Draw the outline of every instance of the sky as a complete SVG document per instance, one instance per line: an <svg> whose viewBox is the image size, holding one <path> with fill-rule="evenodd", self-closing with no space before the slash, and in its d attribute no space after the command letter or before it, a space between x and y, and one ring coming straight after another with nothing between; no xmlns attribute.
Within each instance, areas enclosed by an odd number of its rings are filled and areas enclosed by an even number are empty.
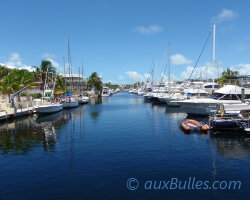
<svg viewBox="0 0 250 200"><path fill-rule="evenodd" d="M40 66L41 60L46 59L50 60L60 73L64 72L63 57L67 55L67 35L69 35L72 64L74 73L78 73L80 67L84 66L84 73L87 78L94 70L101 76L103 81L122 84L145 80L155 64L155 72L159 80L168 62L168 45L170 41L171 80L182 80L188 78L196 62L213 25L216 23L215 68L212 64L212 34L209 38L208 42L193 74L193 78L203 77L203 79L220 76L221 72L228 67L234 70L239 70L240 74L250 74L250 11L250 2L246 0L211 0L207 1L193 0L90 0L35 0L11 0L5 1L1 0L0 23L1 27L0 42L0 63L13 67L21 67L29 69L30 66Z"/></svg>

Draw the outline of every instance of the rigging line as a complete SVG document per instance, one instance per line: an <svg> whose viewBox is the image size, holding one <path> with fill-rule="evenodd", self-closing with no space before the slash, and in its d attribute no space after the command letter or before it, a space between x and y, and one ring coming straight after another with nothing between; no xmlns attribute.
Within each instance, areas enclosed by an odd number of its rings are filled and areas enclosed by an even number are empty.
<svg viewBox="0 0 250 200"><path fill-rule="evenodd" d="M193 69L189 78L188 79L189 81L192 76L195 69L196 68L202 54L207 44L209 38L213 30L212 29L209 33L209 34L205 42L200 54L197 60Z"/></svg>
<svg viewBox="0 0 250 200"><path fill-rule="evenodd" d="M147 79L146 82L150 82L149 81L152 75L154 67L155 59L153 59L151 66L150 75Z"/></svg>
<svg viewBox="0 0 250 200"><path fill-rule="evenodd" d="M167 63L165 67L165 68L163 72L163 73L160 84L158 88L158 90L159 90L164 78L165 72L168 66Z"/></svg>

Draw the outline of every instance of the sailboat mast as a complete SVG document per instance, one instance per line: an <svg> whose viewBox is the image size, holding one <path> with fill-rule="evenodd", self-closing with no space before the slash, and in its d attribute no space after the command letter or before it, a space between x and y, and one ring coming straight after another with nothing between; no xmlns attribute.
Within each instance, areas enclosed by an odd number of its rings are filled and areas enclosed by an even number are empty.
<svg viewBox="0 0 250 200"><path fill-rule="evenodd" d="M81 91L83 92L84 87L83 89L84 81L84 73L83 69L84 71L83 67L83 63L82 66L82 83L81 88L82 90Z"/></svg>
<svg viewBox="0 0 250 200"><path fill-rule="evenodd" d="M70 52L69 39L69 34L68 36L68 63L69 71L69 75L70 89L71 92L71 66L70 59L71 61L70 56Z"/></svg>
<svg viewBox="0 0 250 200"><path fill-rule="evenodd" d="M213 62L212 60L213 66L213 71L215 71L215 38L216 26L214 23L213 28ZM213 75L213 87L212 87L214 90L214 72Z"/></svg>
<svg viewBox="0 0 250 200"><path fill-rule="evenodd" d="M65 57L63 56L64 70L64 88L65 86L64 91L66 95L66 83L65 70Z"/></svg>
<svg viewBox="0 0 250 200"><path fill-rule="evenodd" d="M81 84L80 71L80 65L79 67L79 80L78 84L79 88L79 96L81 92Z"/></svg>
<svg viewBox="0 0 250 200"><path fill-rule="evenodd" d="M55 90L55 89L57 78L57 73L56 73L55 74L55 78L53 84L53 92L52 90L53 94L54 95L51 95L53 99L54 102ZM57 66L56 72L57 72L58 71L58 67Z"/></svg>
<svg viewBox="0 0 250 200"><path fill-rule="evenodd" d="M152 71L152 87L154 84L154 75L155 65L155 61L154 59L154 63Z"/></svg>
<svg viewBox="0 0 250 200"><path fill-rule="evenodd" d="M168 44L168 82L170 85L170 41Z"/></svg>

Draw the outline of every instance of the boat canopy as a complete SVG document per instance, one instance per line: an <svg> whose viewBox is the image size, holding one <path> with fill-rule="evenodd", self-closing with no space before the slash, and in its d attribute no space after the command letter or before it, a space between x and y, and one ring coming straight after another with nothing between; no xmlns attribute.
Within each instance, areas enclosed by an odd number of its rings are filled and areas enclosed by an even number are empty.
<svg viewBox="0 0 250 200"><path fill-rule="evenodd" d="M241 94L241 91L243 87L241 87L234 85L225 85L225 86L215 91L215 93L226 94L234 94L236 95L239 94L237 95ZM245 94L249 94L250 92L250 90L249 89L245 89Z"/></svg>

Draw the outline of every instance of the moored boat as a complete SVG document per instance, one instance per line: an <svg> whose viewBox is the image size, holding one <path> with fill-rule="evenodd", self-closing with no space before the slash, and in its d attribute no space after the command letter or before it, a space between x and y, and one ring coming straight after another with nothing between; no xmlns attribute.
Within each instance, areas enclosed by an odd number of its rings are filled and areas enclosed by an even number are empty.
<svg viewBox="0 0 250 200"><path fill-rule="evenodd" d="M85 96L81 96L81 98L80 96L78 100L79 104L87 104L89 101L89 97Z"/></svg>
<svg viewBox="0 0 250 200"><path fill-rule="evenodd" d="M110 91L108 87L103 87L102 93L101 96L104 97L109 97L110 95Z"/></svg>
<svg viewBox="0 0 250 200"><path fill-rule="evenodd" d="M36 112L40 114L49 114L61 111L62 109L63 111L63 105L61 104L46 104L48 105L43 105L39 106L36 108Z"/></svg>
<svg viewBox="0 0 250 200"><path fill-rule="evenodd" d="M183 130L188 132L191 131L199 131L206 132L209 128L209 126L205 124L204 125L197 121L192 119L188 119L184 120L181 124L181 126Z"/></svg>
<svg viewBox="0 0 250 200"><path fill-rule="evenodd" d="M221 132L230 131L231 133L235 133L237 134L240 132L245 132L249 133L250 127L250 109L244 109L237 112L229 112L229 113L221 106L220 110L215 114L211 115L209 118L209 124L211 128L212 131L217 131Z"/></svg>

